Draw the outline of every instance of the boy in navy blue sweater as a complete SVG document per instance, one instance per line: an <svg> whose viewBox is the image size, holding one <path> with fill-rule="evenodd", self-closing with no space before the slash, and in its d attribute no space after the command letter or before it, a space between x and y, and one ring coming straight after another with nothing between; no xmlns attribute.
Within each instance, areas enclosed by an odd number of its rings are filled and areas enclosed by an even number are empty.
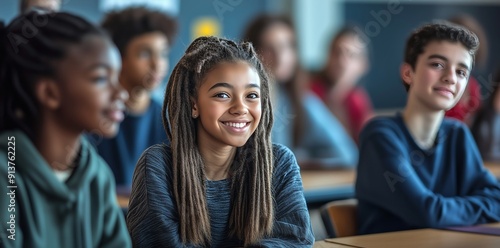
<svg viewBox="0 0 500 248"><path fill-rule="evenodd" d="M446 23L427 24L412 33L406 45L405 59L401 69L401 76L408 93L407 105L402 112L393 117L376 118L367 125L360 136L360 156L356 186L356 195L359 201L358 222L358 233L363 234L431 227L463 226L500 221L500 185L496 178L483 167L482 160L471 134L467 127L460 122L444 118L445 111L453 107L461 97L467 84L474 61L474 54L479 45L476 35L464 28Z"/></svg>

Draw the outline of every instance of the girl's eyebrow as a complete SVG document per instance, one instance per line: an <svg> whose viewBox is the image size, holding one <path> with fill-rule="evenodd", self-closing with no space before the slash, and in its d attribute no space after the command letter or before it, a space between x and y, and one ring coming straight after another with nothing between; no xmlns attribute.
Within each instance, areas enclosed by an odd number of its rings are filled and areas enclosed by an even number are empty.
<svg viewBox="0 0 500 248"><path fill-rule="evenodd" d="M244 88L259 88L260 90L260 86L257 84L249 84Z"/></svg>
<svg viewBox="0 0 500 248"><path fill-rule="evenodd" d="M215 88L219 87L223 87L227 88L234 89L234 86L228 83L222 82L218 83L216 83L216 84L209 88L209 91ZM260 86L257 84L248 84L244 87L247 88L259 88L260 90Z"/></svg>
<svg viewBox="0 0 500 248"><path fill-rule="evenodd" d="M231 85L231 84L223 82L218 82L220 83L217 83L208 89L211 90L215 88L220 87L228 88L233 89L235 88Z"/></svg>

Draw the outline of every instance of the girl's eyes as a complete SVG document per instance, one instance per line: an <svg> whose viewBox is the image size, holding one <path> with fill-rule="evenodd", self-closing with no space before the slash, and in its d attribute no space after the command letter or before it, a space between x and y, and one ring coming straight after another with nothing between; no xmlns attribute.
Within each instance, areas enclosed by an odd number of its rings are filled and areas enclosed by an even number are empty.
<svg viewBox="0 0 500 248"><path fill-rule="evenodd" d="M214 95L214 97L219 98L229 98L229 94L225 93L218 93ZM258 94L256 93L249 93L251 94L247 95L247 98L253 99L257 99L260 98Z"/></svg>
<svg viewBox="0 0 500 248"><path fill-rule="evenodd" d="M258 99L259 97L260 96L256 93L252 93L250 94L246 97L253 99Z"/></svg>
<svg viewBox="0 0 500 248"><path fill-rule="evenodd" d="M229 98L229 95L226 93L219 93L215 95L215 97L220 98Z"/></svg>

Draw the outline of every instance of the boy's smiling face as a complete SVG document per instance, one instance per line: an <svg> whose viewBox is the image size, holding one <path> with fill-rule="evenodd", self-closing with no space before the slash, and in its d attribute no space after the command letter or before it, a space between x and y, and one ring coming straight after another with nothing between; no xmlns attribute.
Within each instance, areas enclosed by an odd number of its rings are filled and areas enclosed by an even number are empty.
<svg viewBox="0 0 500 248"><path fill-rule="evenodd" d="M419 106L431 110L447 110L453 107L460 99L466 87L472 65L472 58L467 49L460 42L438 41L432 41L424 48L424 52L419 55L414 68L410 65L406 63L401 67L401 74L405 83L410 85L409 96L409 101L413 101Z"/></svg>

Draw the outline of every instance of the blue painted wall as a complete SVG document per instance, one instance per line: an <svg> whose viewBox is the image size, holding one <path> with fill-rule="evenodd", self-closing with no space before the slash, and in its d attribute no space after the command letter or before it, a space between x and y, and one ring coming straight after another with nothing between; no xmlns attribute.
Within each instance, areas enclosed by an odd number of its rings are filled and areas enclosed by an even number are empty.
<svg viewBox="0 0 500 248"><path fill-rule="evenodd" d="M473 73L482 84L488 84L487 80L494 71L495 66L500 66L500 46L500 33L496 26L500 21L500 4L479 5L469 4L413 4L403 3L401 13L393 15L387 26L381 28L377 36L370 37L371 53L371 69L362 83L368 91L376 109L397 108L404 106L406 99L406 94L399 78L399 68L403 55L404 44L409 33L416 27L431 20L439 18L447 18L458 13L467 13L477 18L484 27L487 33L490 48L488 62L486 68L477 68ZM191 41L191 25L198 17L212 17L221 22L222 35L228 38L239 39L246 24L257 14L264 11L277 10L276 1L253 0L182 0L179 13L180 32L172 48L170 56L170 70L182 55L187 46ZM363 28L369 23L377 20L370 12L377 12L388 9L387 2L346 2L344 8L346 21L354 22ZM97 23L103 18L104 14L99 11L98 0L63 0L62 10L79 14ZM0 0L0 20L9 21L18 13L18 0ZM155 98L161 100L163 96L162 88L154 94ZM215 5L219 6L218 13ZM489 93L485 90L485 94Z"/></svg>
<svg viewBox="0 0 500 248"><path fill-rule="evenodd" d="M271 8L275 8L274 5L264 0L185 0L181 0L178 18L179 22L179 32L170 54L170 72L174 66L183 54L185 50L192 40L191 33L191 27L194 21L201 17L213 17L221 23L221 36L233 39L239 39L245 26L254 16ZM92 22L99 23L105 15L99 9L99 0L62 0L62 11L66 11L82 15ZM7 22L13 19L18 13L19 9L17 0L0 0L0 19ZM162 101L163 95L163 89L159 88L153 95L156 99ZM169 80L166 77L165 81Z"/></svg>

